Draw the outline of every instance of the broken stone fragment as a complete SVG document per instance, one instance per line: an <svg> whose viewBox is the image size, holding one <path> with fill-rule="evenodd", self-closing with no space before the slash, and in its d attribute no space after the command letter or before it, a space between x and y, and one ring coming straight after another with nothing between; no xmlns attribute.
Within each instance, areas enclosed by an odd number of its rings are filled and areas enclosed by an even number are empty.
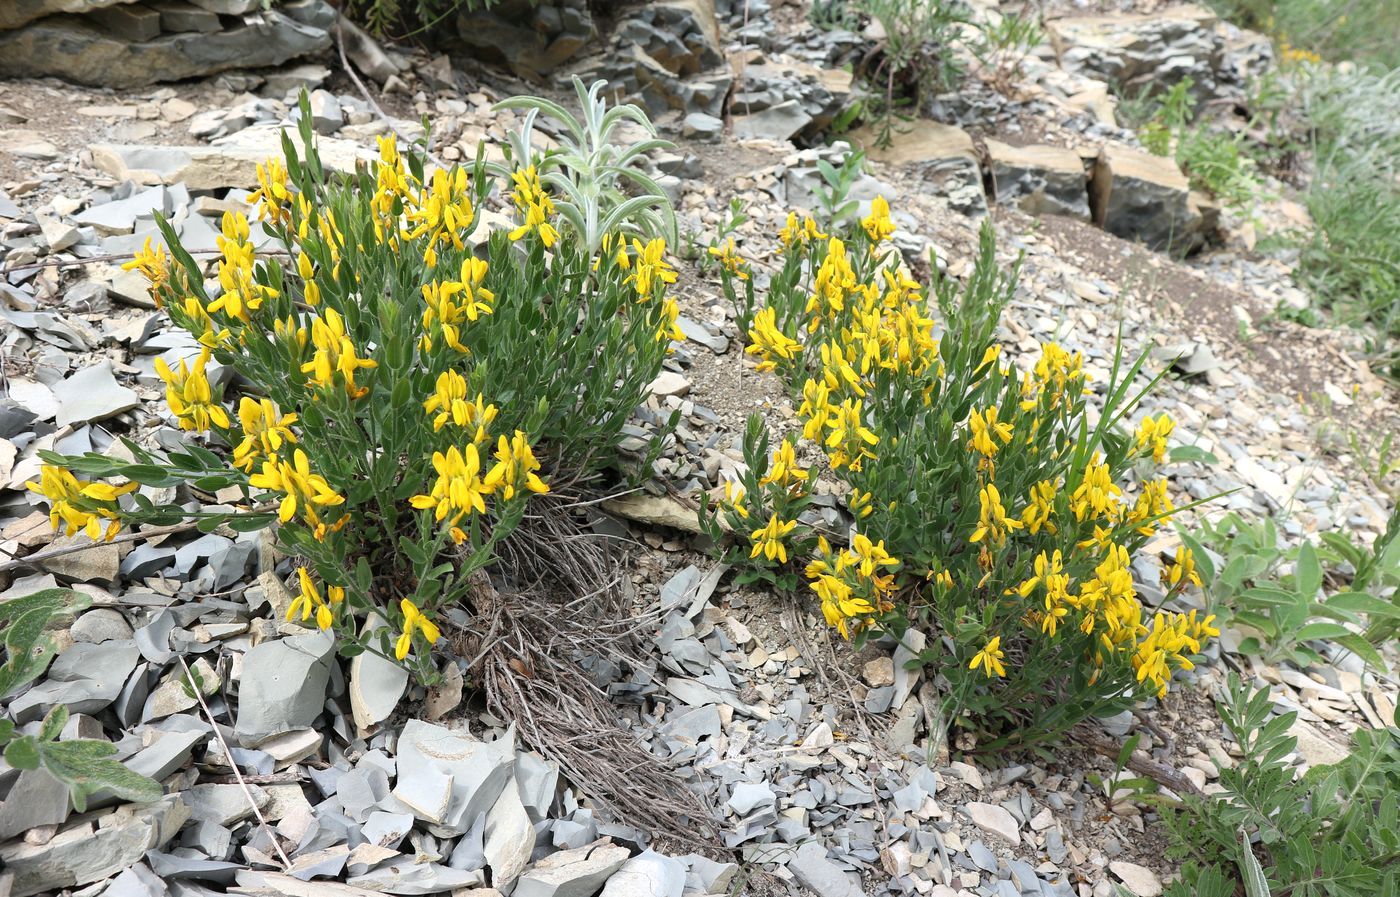
<svg viewBox="0 0 1400 897"><path fill-rule="evenodd" d="M996 202L1014 205L1022 211L1032 215L1057 214L1088 221L1090 217L1086 176L1083 162L1077 152L1053 146L1027 146L1015 147L990 139L985 142Z"/></svg>
<svg viewBox="0 0 1400 897"><path fill-rule="evenodd" d="M495 804L505 786L510 782L514 761L514 731L491 743L481 742L443 727L411 719L398 737L398 780L392 794L444 834L460 835L468 830L478 815L485 813Z"/></svg>
<svg viewBox="0 0 1400 897"><path fill-rule="evenodd" d="M244 747L253 747L277 735L297 729L309 728L323 709L333 658L334 641L330 634L318 632L261 643L249 650L243 658L242 677L239 687L236 732Z"/></svg>
<svg viewBox="0 0 1400 897"><path fill-rule="evenodd" d="M42 892L74 887L107 878L138 862L148 851L160 848L172 838L189 817L189 811L178 795L168 795L150 804L130 804L97 818L87 818L59 833L42 846L19 841L0 846L0 862L13 876L12 897L25 897Z"/></svg>
<svg viewBox="0 0 1400 897"><path fill-rule="evenodd" d="M539 862L519 879L512 897L593 897L603 885L627 860L629 853L626 848L608 844L563 851L550 855Z"/></svg>

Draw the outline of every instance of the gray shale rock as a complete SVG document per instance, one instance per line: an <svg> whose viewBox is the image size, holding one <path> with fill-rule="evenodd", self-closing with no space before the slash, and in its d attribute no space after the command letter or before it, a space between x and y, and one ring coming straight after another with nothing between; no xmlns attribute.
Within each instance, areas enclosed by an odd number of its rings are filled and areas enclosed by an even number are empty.
<svg viewBox="0 0 1400 897"><path fill-rule="evenodd" d="M155 803L126 805L109 814L95 818L89 817L57 834L45 844L37 845L20 841L0 846L0 864L13 874L12 897L20 897L82 885L109 877L138 862L149 850L158 849L168 842L188 819L190 813L178 795L168 795Z"/></svg>
<svg viewBox="0 0 1400 897"><path fill-rule="evenodd" d="M1014 147L988 138L985 145L997 203L1013 204L1022 211L1032 215L1053 214L1069 216L1086 222L1090 219L1086 173L1083 162L1077 152L1053 146L1032 146Z"/></svg>
<svg viewBox="0 0 1400 897"><path fill-rule="evenodd" d="M1193 196L1188 180L1172 159L1117 147L1103 149L1095 164L1089 190L1089 201L1094 223L1119 237L1139 241L1156 250L1187 250L1198 247L1205 239L1218 212L1208 213L1198 197Z"/></svg>
<svg viewBox="0 0 1400 897"><path fill-rule="evenodd" d="M330 48L331 36L325 28L305 23L275 10L266 10L245 19L244 24L214 33L189 32L163 35L148 41L126 41L104 30L99 24L77 16L48 17L15 31L0 32L0 77L31 77L52 76L87 85L126 88L197 77L231 69L281 65L291 59Z"/></svg>
<svg viewBox="0 0 1400 897"><path fill-rule="evenodd" d="M323 708L330 675L330 664L334 662L333 641L328 634L320 632L265 642L249 650L244 656L242 678L240 682L236 733L245 747L252 747L283 733L310 727Z"/></svg>

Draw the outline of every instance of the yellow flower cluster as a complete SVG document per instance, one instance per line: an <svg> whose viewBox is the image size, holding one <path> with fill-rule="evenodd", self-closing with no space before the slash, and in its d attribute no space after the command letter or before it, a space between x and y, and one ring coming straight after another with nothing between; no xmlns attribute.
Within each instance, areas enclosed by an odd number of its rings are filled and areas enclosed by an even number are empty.
<svg viewBox="0 0 1400 897"><path fill-rule="evenodd" d="M495 294L482 285L490 266L486 260L469 257L461 263L459 279L454 281L432 281L421 286L426 306L422 318L424 334L421 339L423 351L432 351L434 336L440 336L444 343L459 352L466 353L469 349L460 341L464 322L475 322L483 315L492 314Z"/></svg>
<svg viewBox="0 0 1400 897"><path fill-rule="evenodd" d="M118 486L97 482L81 482L69 471L62 467L46 464L41 469L39 481L25 483L28 489L44 496L50 501L50 519L53 530L62 533L65 527L68 534L85 533L93 542L101 539L109 541L119 532L121 524L117 501L120 496L135 491L139 485L133 482ZM110 521L104 531L102 520Z"/></svg>
<svg viewBox="0 0 1400 897"><path fill-rule="evenodd" d="M251 322L251 314L261 308L264 302L277 296L277 291L271 287L256 282L254 275L255 250L250 237L250 229L246 216L227 210L221 220L221 235L215 240L222 254L218 266L218 278L222 294L208 305L208 315L220 314L247 324Z"/></svg>
<svg viewBox="0 0 1400 897"><path fill-rule="evenodd" d="M328 308L322 315L313 318L311 322L311 342L315 350L312 359L301 366L301 372L311 374L308 384L317 388L333 388L339 380L349 398L359 399L368 393L368 388L356 384L356 370L372 369L378 366L374 360L358 357L357 349L348 335L343 318L335 309Z"/></svg>
<svg viewBox="0 0 1400 897"><path fill-rule="evenodd" d="M494 456L495 464L484 476L480 450L474 441L463 448L451 447L445 452L433 452L432 463L437 476L429 492L415 495L409 501L418 510L433 510L435 521L446 523L449 535L457 545L467 541L467 534L459 525L466 516L487 513L486 497L498 492L504 501L510 501L522 490L539 494L548 493L548 487L537 475L540 465L524 433L517 429L512 437L500 436Z"/></svg>
<svg viewBox="0 0 1400 897"><path fill-rule="evenodd" d="M428 236L423 259L431 268L437 265L437 246L448 245L461 252L465 247L461 235L471 229L475 216L470 196L470 186L466 170L461 167L450 173L439 167L421 191L417 200L404 213L410 227L403 237L410 240ZM392 185L397 184L392 172L381 179ZM381 157L381 170L392 164Z"/></svg>
<svg viewBox="0 0 1400 897"><path fill-rule="evenodd" d="M330 521L321 515L346 503L345 498L336 492L324 477L312 471L308 457L302 449L296 448L290 461L279 455L273 455L262 462L260 472L249 477L249 486L266 491L282 493L277 516L283 524L298 516L317 541L323 541L326 536L343 528L350 518L344 513Z"/></svg>
<svg viewBox="0 0 1400 897"><path fill-rule="evenodd" d="M545 248L550 249L559 238L559 233L550 222L554 212L553 202L544 188L534 165L523 168L518 168L510 175L515 186L512 195L512 199L523 220L522 224L508 234L511 240L519 240L531 231L537 232Z"/></svg>
<svg viewBox="0 0 1400 897"><path fill-rule="evenodd" d="M895 589L892 572L900 567L900 561L889 554L883 541L873 542L865 535L858 533L852 537L850 548L836 552L824 537L819 538L816 556L806 567L805 572L811 588L820 600L824 619L845 638L869 624L871 615L891 609L890 597Z"/></svg>
<svg viewBox="0 0 1400 897"><path fill-rule="evenodd" d="M192 369L182 357L177 371L172 371L164 359L158 357L155 361L156 374L165 382L167 403L182 429L197 432L205 432L215 427L226 430L230 425L230 419L222 404L214 397L205 370L212 355L207 346L197 358Z"/></svg>
<svg viewBox="0 0 1400 897"><path fill-rule="evenodd" d="M334 621L334 609L343 604L345 597L345 589L339 586L328 586L324 598L304 567L298 567L298 573L300 592L290 605L286 614L286 620L291 621L298 618L305 623L314 612L317 625L321 630L329 629Z"/></svg>

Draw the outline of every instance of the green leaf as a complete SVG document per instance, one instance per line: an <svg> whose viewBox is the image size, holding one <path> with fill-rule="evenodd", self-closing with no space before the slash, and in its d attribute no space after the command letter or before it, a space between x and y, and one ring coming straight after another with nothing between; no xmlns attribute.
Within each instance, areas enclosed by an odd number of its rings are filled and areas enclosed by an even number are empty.
<svg viewBox="0 0 1400 897"><path fill-rule="evenodd" d="M1296 574L1298 591L1309 600L1313 599L1320 590L1322 582L1322 571L1313 546L1309 543L1305 543L1300 549L1296 565Z"/></svg>
<svg viewBox="0 0 1400 897"><path fill-rule="evenodd" d="M39 737L41 741L47 742L56 741L59 737L69 718L68 708L62 704L57 704L51 710L43 722Z"/></svg>
<svg viewBox="0 0 1400 897"><path fill-rule="evenodd" d="M1261 866L1253 852L1248 835L1242 827L1240 831L1241 843L1241 853L1240 866L1246 897L1271 897L1267 879Z"/></svg>
<svg viewBox="0 0 1400 897"><path fill-rule="evenodd" d="M40 764L40 754L38 741L32 736L22 736L11 741L7 746L4 752L4 759L12 768L30 770L37 769Z"/></svg>
<svg viewBox="0 0 1400 897"><path fill-rule="evenodd" d="M1305 625L1296 632L1295 639L1300 642L1314 639L1335 640L1354 634L1341 624L1324 622L1316 622Z"/></svg>
<svg viewBox="0 0 1400 897"><path fill-rule="evenodd" d="M1325 607L1352 613L1359 613L1374 617L1391 618L1400 618L1400 606L1361 592L1340 592L1327 599L1324 605Z"/></svg>
<svg viewBox="0 0 1400 897"><path fill-rule="evenodd" d="M1333 638L1334 642L1355 654L1375 669L1382 671L1387 671L1388 667L1383 658L1373 646L1360 635L1348 632L1344 635Z"/></svg>
<svg viewBox="0 0 1400 897"><path fill-rule="evenodd" d="M81 799L78 794L99 791L109 791L118 797L135 802L148 802L160 799L164 790L158 782L134 772L121 763L109 757L117 750L109 742L90 740L75 740L43 744L41 750L44 768L58 779L70 785L75 796L75 808Z"/></svg>
<svg viewBox="0 0 1400 897"><path fill-rule="evenodd" d="M1169 463L1190 462L1199 462L1211 464L1218 464L1218 458L1212 453L1193 445L1173 446L1169 453Z"/></svg>

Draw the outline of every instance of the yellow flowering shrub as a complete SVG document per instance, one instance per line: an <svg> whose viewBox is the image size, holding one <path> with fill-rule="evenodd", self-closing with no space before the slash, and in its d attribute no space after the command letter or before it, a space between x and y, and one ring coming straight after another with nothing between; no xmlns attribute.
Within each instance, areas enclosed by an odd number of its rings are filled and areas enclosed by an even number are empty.
<svg viewBox="0 0 1400 897"><path fill-rule="evenodd" d="M912 625L930 635L919 659L946 678L961 721L980 730L989 748L1051 739L1088 715L1108 715L1166 691L1174 670L1187 669L1213 630L1211 619L1168 612L1142 598L1130 562L1174 510L1165 480L1150 478L1150 467L1165 460L1173 422L1164 414L1126 432L1124 422L1142 396L1129 390L1141 366L1115 356L1108 383L1092 384L1080 355L1046 343L1036 358L1009 360L993 338L1002 309L1014 290L1016 271L999 273L989 228L965 290L942 278L927 289L910 277L892 248L888 206L881 200L848 236L829 235L793 216L781 233L783 249L763 306L757 308L739 262L719 269L739 320L750 321L748 352L786 382L801 421L801 439L822 451L825 470L797 468L790 438L772 452L761 420L752 418L743 444L747 471L700 514L718 545L733 532L726 559L744 566L743 579L811 591L826 621L847 638L885 632L901 639ZM848 532L827 532L807 507L818 476L834 477L855 523ZM1161 576L1166 599L1198 581L1190 552L1183 548Z"/></svg>
<svg viewBox="0 0 1400 897"><path fill-rule="evenodd" d="M274 525L279 548L299 559L298 590L287 617L338 632L343 654L368 650L405 660L427 679L442 608L466 600L468 581L519 522L530 498L590 477L615 460L622 426L645 397L676 334L677 305L665 293L675 278L662 241L630 229L631 244L614 235L594 254L554 214L548 188L536 172L547 160L512 155L504 166L475 165L426 172L424 158L382 138L377 161L343 177L323 170L303 108L300 151L284 136L284 156L258 167L257 219L272 241L257 249L251 221L234 211L225 214L211 272L189 255L163 220L164 247L149 245L129 266L146 274L154 301L204 347L193 362L157 363L170 414L191 436L183 449L159 453L125 442L132 460L52 455L33 489L50 499L54 527L110 539L126 523L176 523L192 516L181 504L155 505L137 486L185 485L205 495L233 486L242 492L236 513L197 513L203 530L225 525L243 532ZM479 213L493 189L514 213L514 223L488 233ZM238 373L243 395L221 395L206 374L212 360ZM389 625L364 628L370 614Z"/></svg>

